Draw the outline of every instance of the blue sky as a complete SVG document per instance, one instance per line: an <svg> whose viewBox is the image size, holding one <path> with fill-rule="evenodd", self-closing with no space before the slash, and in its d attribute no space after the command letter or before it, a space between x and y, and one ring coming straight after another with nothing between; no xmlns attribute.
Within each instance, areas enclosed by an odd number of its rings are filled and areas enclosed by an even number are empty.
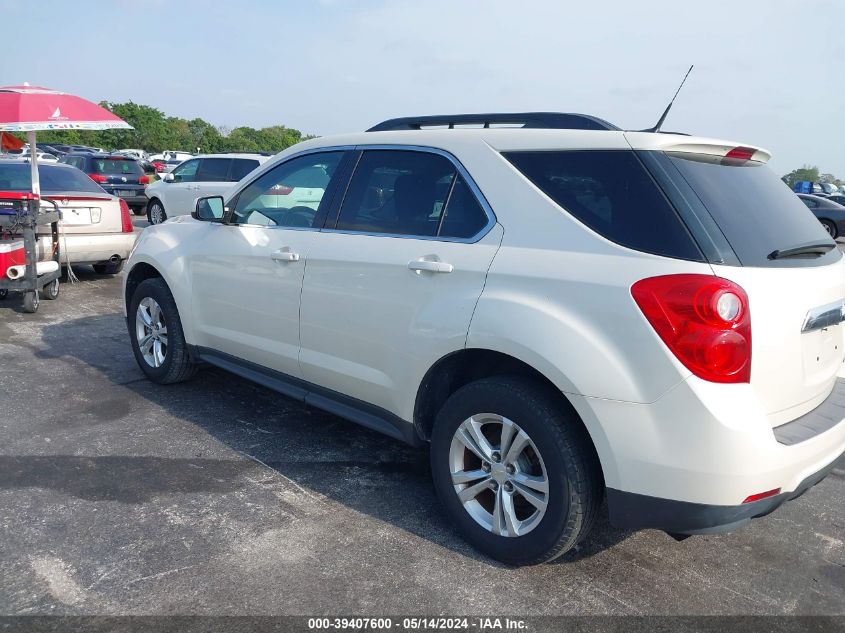
<svg viewBox="0 0 845 633"><path fill-rule="evenodd" d="M0 84L28 82L67 90L93 100L129 101L152 105L173 116L201 117L217 125L285 125L321 135L362 129L392 116L454 112L542 110L584 112L601 116L626 129L653 125L690 63L697 65L667 121L665 128L761 145L773 152L772 168L781 173L810 162L845 179L845 6L841 0L568 1L388 0L237 1L181 0L0 0L0 20L4 25ZM35 48L27 40L33 35L39 38Z"/></svg>

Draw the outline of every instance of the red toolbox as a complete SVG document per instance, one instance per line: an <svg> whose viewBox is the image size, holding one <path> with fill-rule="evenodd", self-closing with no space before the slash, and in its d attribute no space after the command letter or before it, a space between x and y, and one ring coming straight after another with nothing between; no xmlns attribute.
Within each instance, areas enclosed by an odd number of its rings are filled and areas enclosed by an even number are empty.
<svg viewBox="0 0 845 633"><path fill-rule="evenodd" d="M0 278L6 277L8 269L12 266L24 265L26 262L24 244L23 238L15 240L0 240Z"/></svg>

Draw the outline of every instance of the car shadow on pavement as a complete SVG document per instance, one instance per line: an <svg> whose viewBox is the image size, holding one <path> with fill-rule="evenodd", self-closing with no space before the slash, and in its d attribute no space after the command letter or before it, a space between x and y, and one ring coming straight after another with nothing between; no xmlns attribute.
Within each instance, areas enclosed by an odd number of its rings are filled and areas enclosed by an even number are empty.
<svg viewBox="0 0 845 633"><path fill-rule="evenodd" d="M404 444L217 369L203 368L191 382L161 387L148 381L137 366L129 345L124 319L120 313L82 318L44 326L38 357L65 361L84 374L94 392L104 390L103 377L109 381L108 388L128 396L129 406L115 413L116 420L109 421L109 411L100 411L101 424L121 424L122 428L153 419L166 432L173 423L167 416L191 423L251 461L156 457L11 457L9 463L0 462L0 488L25 485L50 487L86 499L113 499L137 504L159 494L195 491L224 492L242 485L241 473L257 464L272 469L292 483L473 559L500 565L471 549L445 518L430 481L427 451ZM587 558L614 546L631 534L609 526L604 508L588 541L559 559L567 563ZM64 424L72 425L83 419L68 410Z"/></svg>

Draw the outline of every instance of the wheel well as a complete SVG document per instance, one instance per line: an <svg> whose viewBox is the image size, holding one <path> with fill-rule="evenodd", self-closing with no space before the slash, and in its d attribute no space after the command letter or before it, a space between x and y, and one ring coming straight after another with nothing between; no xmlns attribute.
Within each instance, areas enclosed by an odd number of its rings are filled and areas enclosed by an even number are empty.
<svg viewBox="0 0 845 633"><path fill-rule="evenodd" d="M467 384L483 378L504 375L517 375L529 377L558 394L563 402L575 413L570 403L555 385L544 375L529 365L518 359L496 351L481 349L466 349L451 354L441 359L428 371L419 388L415 404L414 423L420 436L427 440L431 438L431 433L436 415L450 396L456 391Z"/></svg>
<svg viewBox="0 0 845 633"><path fill-rule="evenodd" d="M129 303L138 285L144 280L152 278L161 278L162 276L156 268L149 264L141 262L135 265L127 274L127 279L125 293L125 304L128 310Z"/></svg>

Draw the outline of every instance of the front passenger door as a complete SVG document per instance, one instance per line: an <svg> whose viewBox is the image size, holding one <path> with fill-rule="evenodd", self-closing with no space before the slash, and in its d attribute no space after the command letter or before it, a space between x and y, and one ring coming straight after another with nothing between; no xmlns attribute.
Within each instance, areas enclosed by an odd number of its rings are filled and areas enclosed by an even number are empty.
<svg viewBox="0 0 845 633"><path fill-rule="evenodd" d="M338 177L344 151L326 151L293 158L265 172L241 189L230 203L226 224L209 224L207 235L197 242L191 257L192 301L198 345L296 377L301 375L298 362L299 340L299 307L304 268L315 236L324 223L331 195L325 195L315 208L297 206L286 193L303 173L318 169L324 174L329 192Z"/></svg>
<svg viewBox="0 0 845 633"><path fill-rule="evenodd" d="M201 159L191 159L177 166L172 172L173 180L168 182L165 178L164 186L161 192L166 214L170 217L178 215L186 215L192 212L195 206L191 203L195 200L195 182Z"/></svg>

